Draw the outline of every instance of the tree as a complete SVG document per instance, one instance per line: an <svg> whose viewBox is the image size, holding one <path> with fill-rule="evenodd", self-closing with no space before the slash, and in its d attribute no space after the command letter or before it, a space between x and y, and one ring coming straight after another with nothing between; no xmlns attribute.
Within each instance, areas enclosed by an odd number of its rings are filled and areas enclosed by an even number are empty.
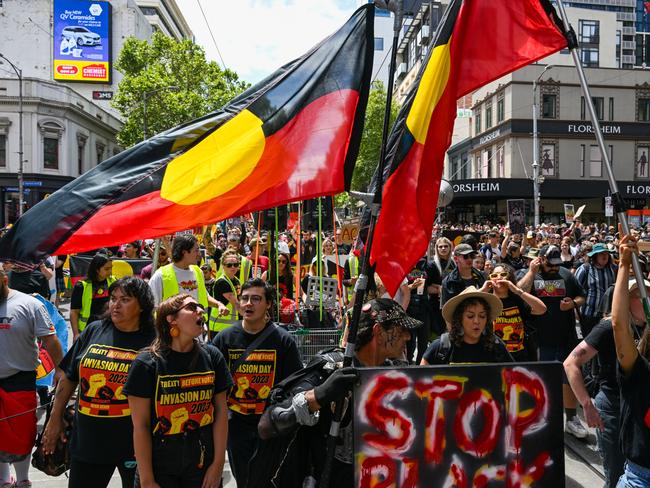
<svg viewBox="0 0 650 488"><path fill-rule="evenodd" d="M148 93L146 105L148 137L216 110L247 88L249 84L240 80L235 72L222 68L216 63L207 61L202 47L187 39L178 41L155 31L150 43L132 37L126 40L115 66L124 75L112 104L125 118L125 123L117 137L120 144L127 148L143 140L144 114L144 96ZM176 91L165 87L179 87Z"/></svg>
<svg viewBox="0 0 650 488"><path fill-rule="evenodd" d="M358 191L366 191L373 175L378 165L381 147L383 123L386 99L386 89L381 81L374 81L369 96L366 110L364 130L360 146L359 153L353 174L352 181L352 189ZM393 101L391 108L391 114L389 127L391 127L396 118L399 108Z"/></svg>

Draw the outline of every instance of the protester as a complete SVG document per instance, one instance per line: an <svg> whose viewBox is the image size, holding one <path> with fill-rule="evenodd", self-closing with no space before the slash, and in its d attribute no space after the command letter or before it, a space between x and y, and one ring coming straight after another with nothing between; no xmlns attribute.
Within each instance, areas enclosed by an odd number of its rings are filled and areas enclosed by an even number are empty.
<svg viewBox="0 0 650 488"><path fill-rule="evenodd" d="M443 306L447 301L460 293L469 286L474 286L479 289L486 280L482 273L472 267L472 261L477 252L468 244L459 244L454 250L454 259L457 267L449 273L442 281L441 302Z"/></svg>
<svg viewBox="0 0 650 488"><path fill-rule="evenodd" d="M130 418L131 412L123 389L129 369L139 350L151 344L155 337L153 318L154 301L149 286L141 278L127 277L116 281L109 288L109 313L104 319L88 324L61 363L61 368L64 372L58 384L51 416L44 433L43 444L45 453L52 453L63 430L63 415L70 398L79 385L78 397L75 408L74 427L69 447L71 461L69 479L69 488L107 488L115 468L119 470L123 488L133 488L136 465L133 448L133 426Z"/></svg>
<svg viewBox="0 0 650 488"><path fill-rule="evenodd" d="M496 266L492 273L488 277L492 283L493 293L501 300L503 308L501 312L493 322L494 334L504 342L508 351L515 361L534 361L538 360L537 342L536 337L537 333L533 325L534 317L546 313L546 306L540 299L517 287L513 268L505 264L501 264Z"/></svg>
<svg viewBox="0 0 650 488"><path fill-rule="evenodd" d="M36 369L39 363L37 339L41 341L56 366L61 362L62 350L56 335L55 327L43 305L34 297L12 289L8 285L8 277L0 264L0 415L4 418L0 422L0 485L9 487L27 488L32 486L29 477L30 456L36 437ZM10 475L10 464L14 465L16 477Z"/></svg>
<svg viewBox="0 0 650 488"><path fill-rule="evenodd" d="M70 307L70 321L74 342L89 323L99 320L105 314L109 300L109 287L116 280L112 275L112 261L106 254L97 253L92 259L88 267L86 278L77 282L73 288Z"/></svg>
<svg viewBox="0 0 650 488"><path fill-rule="evenodd" d="M252 263L245 255L244 245L245 241L245 235L239 228L230 232L227 236L227 242L228 248L233 250L238 253L240 261L239 273L237 278L241 284L251 277L252 267Z"/></svg>
<svg viewBox="0 0 650 488"><path fill-rule="evenodd" d="M210 291L211 296L220 303L225 303L229 314L219 316L218 309L211 309L209 320L209 338L211 339L215 337L217 333L233 325L239 320L238 307L238 299L240 283L237 277L241 262L238 253L232 249L228 249L221 255L221 268L223 272L215 281L213 286Z"/></svg>
<svg viewBox="0 0 650 488"><path fill-rule="evenodd" d="M481 290L470 286L446 302L442 310L443 317L448 325L449 332L444 334L433 342L425 352L420 364L487 363L512 362L512 358L508 352L504 343L494 335L492 324L502 311L502 304L500 299L494 295L486 292L491 286L491 282L487 282Z"/></svg>
<svg viewBox="0 0 650 488"><path fill-rule="evenodd" d="M135 241L124 244L122 258L129 259L136 259L140 258L141 245L140 241Z"/></svg>
<svg viewBox="0 0 650 488"><path fill-rule="evenodd" d="M262 414L269 394L274 385L302 367L300 356L296 343L289 333L278 327L271 320L275 295L275 290L271 285L260 279L251 279L242 285L239 305L243 320L217 334L213 342L225 357L234 380L234 387L228 392L229 423L228 454L230 466L238 486L246 486L249 473L249 463L258 446L259 440L257 425Z"/></svg>
<svg viewBox="0 0 650 488"><path fill-rule="evenodd" d="M560 247L562 263L561 266L569 270L573 269L574 260L575 262L575 257L571 249L570 243L571 239L568 237L563 237Z"/></svg>
<svg viewBox="0 0 650 488"><path fill-rule="evenodd" d="M8 282L11 289L30 295L36 292L49 301L51 294L51 289L48 281L53 277L55 265L53 259L49 258L33 269L27 268L22 268L18 266L5 263L5 270L8 277Z"/></svg>
<svg viewBox="0 0 650 488"><path fill-rule="evenodd" d="M157 339L133 361L124 390L133 418L135 455L138 462L135 487L159 486L164 487L218 487L222 476L228 432L226 393L233 383L222 354L212 345L198 342L197 338L202 334L204 321L202 306L187 293L166 299L157 309L156 322Z"/></svg>
<svg viewBox="0 0 650 488"><path fill-rule="evenodd" d="M495 230L491 230L488 234L488 242L481 247L479 251L483 256L487 260L494 260L499 261L501 258L501 246L499 242L500 234Z"/></svg>
<svg viewBox="0 0 650 488"><path fill-rule="evenodd" d="M620 267L613 294L612 313L612 324L618 364L618 375L620 382L621 405L620 444L626 460L624 472L619 481L617 488L650 486L650 427L649 429L650 389L646 387L650 382L650 329L646 328L637 348L630 326L630 291L627 283L632 261L632 254L638 252L636 239L629 235L623 235L619 247ZM639 293L638 288L634 294Z"/></svg>
<svg viewBox="0 0 650 488"><path fill-rule="evenodd" d="M540 361L558 361L563 362L578 343L575 320L575 310L583 304L585 292L572 274L561 266L560 250L555 246L546 245L540 251L540 256L531 262L528 272L518 281L518 287L540 299L547 306L547 313L537 319L537 334L540 352ZM566 417L565 431L580 439L587 437L587 432L576 414L577 401L565 375L563 375L563 400Z"/></svg>
<svg viewBox="0 0 650 488"><path fill-rule="evenodd" d="M351 305L352 304L355 291L355 285L358 279L360 272L361 264L359 256L356 252L359 252L354 250L353 249L345 262L344 269L344 275L342 283L344 285L346 294L345 295L346 304Z"/></svg>
<svg viewBox="0 0 650 488"><path fill-rule="evenodd" d="M430 294L435 292L437 288L436 281L441 282L435 266L427 264L426 257L422 257L407 277L410 297L406 311L409 316L421 322L422 326L415 331L407 345L407 353L406 357L408 361L415 364L419 364L421 358L428 346L431 330L431 313Z"/></svg>
<svg viewBox="0 0 650 488"><path fill-rule="evenodd" d="M159 249L157 269L169 264L170 261L168 251L166 246L161 245ZM153 267L153 262L147 265L141 270L140 274L140 278L148 282L151 278Z"/></svg>
<svg viewBox="0 0 650 488"><path fill-rule="evenodd" d="M279 242L277 246L277 260L270 260L269 269L262 274L262 279L277 288L278 295L278 299L285 298L294 299L294 278L291 267L289 246L284 242Z"/></svg>
<svg viewBox="0 0 650 488"><path fill-rule="evenodd" d="M450 240L444 237L437 239L435 245L434 265L436 266L443 279L455 269L455 262L452 256L452 244Z"/></svg>
<svg viewBox="0 0 650 488"><path fill-rule="evenodd" d="M316 486L320 479L326 457L326 440L332 419L331 402L342 399L348 394L357 378L355 368L336 369L343 359L341 350L334 350L317 357L304 372L299 372L284 383L281 391L274 391L259 426L260 437L270 439L256 455L252 462L257 468L252 472L248 488L267 488L271 486L293 487ZM408 316L397 302L379 298L363 305L355 348L354 365L364 367L393 366L392 360L402 358L412 331L420 326L420 322ZM344 442L336 447L329 486L346 487L354 485L354 455L352 443L351 405L342 421L341 436ZM299 428L299 435L293 436Z"/></svg>

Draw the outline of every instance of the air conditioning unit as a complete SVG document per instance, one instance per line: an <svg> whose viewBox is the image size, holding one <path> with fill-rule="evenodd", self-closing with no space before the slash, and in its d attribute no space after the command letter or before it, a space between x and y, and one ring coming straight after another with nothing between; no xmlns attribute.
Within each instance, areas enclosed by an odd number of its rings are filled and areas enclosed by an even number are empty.
<svg viewBox="0 0 650 488"><path fill-rule="evenodd" d="M428 44L430 37L430 29L429 25L422 25L418 35L419 44L424 45Z"/></svg>
<svg viewBox="0 0 650 488"><path fill-rule="evenodd" d="M407 71L407 64L404 62L403 62L398 65L396 72L397 77L400 78L406 75Z"/></svg>

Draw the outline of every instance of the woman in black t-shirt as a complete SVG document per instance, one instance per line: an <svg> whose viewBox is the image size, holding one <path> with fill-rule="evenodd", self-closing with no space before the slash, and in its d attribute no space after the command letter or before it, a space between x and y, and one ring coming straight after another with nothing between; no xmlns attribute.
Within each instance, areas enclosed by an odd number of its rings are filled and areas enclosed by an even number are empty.
<svg viewBox="0 0 650 488"><path fill-rule="evenodd" d="M102 321L97 321L87 326L62 361L60 367L64 373L58 384L52 413L45 430L43 444L46 452L52 452L63 428L63 414L70 398L79 385L78 396L75 411L75 422L70 442L71 464L68 487L73 488L102 488L107 486L116 467L120 473L123 488L133 488L136 465L133 448L133 429L130 417L131 413L128 402L123 390L129 369L139 350L151 344L155 337L152 314L154 306L153 295L147 283L137 277L127 277L117 281L109 287L109 316Z"/></svg>
<svg viewBox="0 0 650 488"><path fill-rule="evenodd" d="M198 342L197 338L202 334L204 322L202 307L190 294L180 294L166 300L158 307L156 320L157 338L149 348L138 355L131 368L125 389L132 412L135 452L139 463L135 486L160 487L174 486L195 487L215 487L219 485L224 464L228 426L226 392L233 384L231 376L222 354L216 347Z"/></svg>
<svg viewBox="0 0 650 488"><path fill-rule="evenodd" d="M502 304L499 298L485 291L491 286L491 282L487 280L483 287L479 290L473 286L469 286L458 295L447 301L443 307L442 314L449 327L449 331L433 342L426 351L420 364L485 363L511 362L512 358L501 340L496 337L492 330L492 324L494 320L501 312Z"/></svg>
<svg viewBox="0 0 650 488"><path fill-rule="evenodd" d="M109 300L108 288L113 281L112 276L112 262L108 256L98 252L92 259L88 267L86 279L76 282L71 295L70 314L70 322L73 334L73 340L76 340L80 332L84 329L86 325L102 318L106 311ZM90 305L84 303L84 291L88 286L91 300Z"/></svg>
<svg viewBox="0 0 650 488"><path fill-rule="evenodd" d="M538 298L517 287L513 268L506 264L498 264L487 278L491 279L493 292L502 302L503 308L501 312L496 318L493 325L494 332L505 344L508 351L515 361L537 361L537 351L536 342L534 338L535 330L531 323L533 315L543 315L546 311L546 305Z"/></svg>
<svg viewBox="0 0 650 488"><path fill-rule="evenodd" d="M620 433L621 447L626 460L625 468L617 486L624 487L650 486L650 390L647 386L650 382L650 348L649 344L650 334L647 327L637 349L630 327L630 311L634 315L643 314L643 306L638 289L630 291L627 285L633 253L638 253L636 238L626 234L621 240L619 250L619 268L613 294L612 311L612 326L617 356L621 398L621 418ZM619 223L619 235L623 234Z"/></svg>

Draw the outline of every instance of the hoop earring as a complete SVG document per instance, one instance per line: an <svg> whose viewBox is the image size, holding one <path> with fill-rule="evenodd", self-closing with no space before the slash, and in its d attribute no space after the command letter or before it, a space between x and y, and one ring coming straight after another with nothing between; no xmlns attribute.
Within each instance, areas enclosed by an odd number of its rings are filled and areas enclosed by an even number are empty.
<svg viewBox="0 0 650 488"><path fill-rule="evenodd" d="M178 328L176 327L171 327L169 333L170 331L170 336L173 338L178 337L180 334L180 332Z"/></svg>
<svg viewBox="0 0 650 488"><path fill-rule="evenodd" d="M266 311L265 314L265 322L267 322L271 320L271 317L268 311Z"/></svg>

